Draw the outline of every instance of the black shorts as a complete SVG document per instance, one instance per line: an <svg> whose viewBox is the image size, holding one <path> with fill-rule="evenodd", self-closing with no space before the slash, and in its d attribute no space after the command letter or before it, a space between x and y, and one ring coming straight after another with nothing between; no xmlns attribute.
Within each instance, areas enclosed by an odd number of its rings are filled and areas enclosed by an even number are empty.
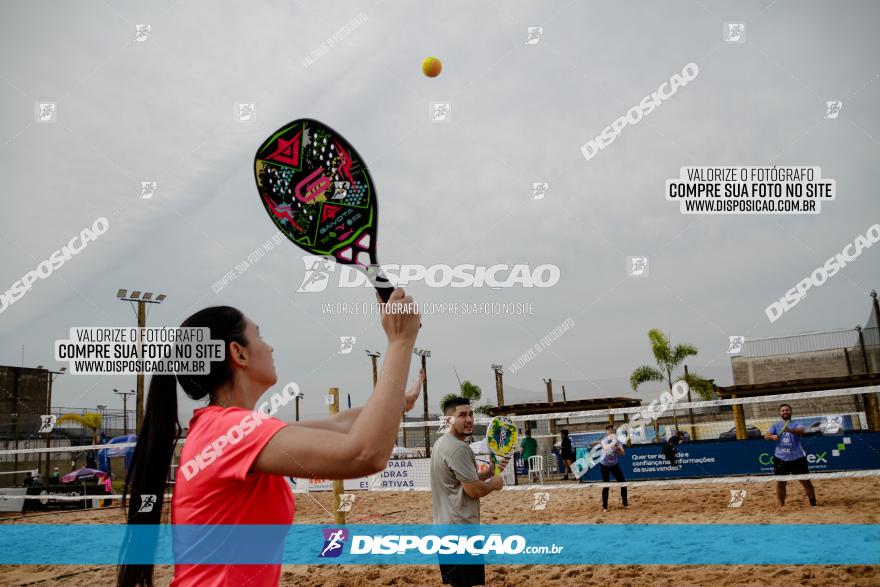
<svg viewBox="0 0 880 587"><path fill-rule="evenodd" d="M463 565L443 564L444 560L454 559L459 557L453 557L439 556L440 562L440 576L443 580L443 585L452 585L452 587L471 587L474 585L486 585L486 565L482 564L470 565ZM484 557L473 557L481 563Z"/></svg>
<svg viewBox="0 0 880 587"><path fill-rule="evenodd" d="M773 458L774 472L775 475L800 475L809 473L807 460L806 456L792 461L786 461L774 456Z"/></svg>
<svg viewBox="0 0 880 587"><path fill-rule="evenodd" d="M479 564L465 564L455 565L439 564L443 584L449 584L453 587L470 587L480 585L485 585L485 565Z"/></svg>

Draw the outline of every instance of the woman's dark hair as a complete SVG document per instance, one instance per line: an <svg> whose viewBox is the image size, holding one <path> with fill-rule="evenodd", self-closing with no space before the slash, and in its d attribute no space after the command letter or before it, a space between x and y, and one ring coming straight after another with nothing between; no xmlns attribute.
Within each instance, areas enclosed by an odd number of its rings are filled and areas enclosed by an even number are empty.
<svg viewBox="0 0 880 587"><path fill-rule="evenodd" d="M204 399L232 380L232 369L229 358L229 344L234 341L243 346L248 346L244 334L246 323L244 315L237 309L226 306L204 308L181 323L180 328L209 328L211 340L224 342L225 360L211 362L210 373L205 375L155 375L151 377L144 415L131 463L126 475L124 496L130 492L131 500L123 498L122 507L127 509L128 525L144 524L158 525L161 519L163 501L171 462L181 429L178 419L177 384L181 386L188 397L194 400ZM153 565L119 565L116 582L120 587L153 586ZM148 511L140 511L144 496L155 496L155 505Z"/></svg>

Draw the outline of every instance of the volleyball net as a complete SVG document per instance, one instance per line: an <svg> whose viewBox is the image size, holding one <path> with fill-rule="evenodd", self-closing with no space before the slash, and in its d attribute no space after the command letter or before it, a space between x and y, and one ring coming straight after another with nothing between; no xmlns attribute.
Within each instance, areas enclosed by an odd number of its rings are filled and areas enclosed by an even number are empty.
<svg viewBox="0 0 880 587"><path fill-rule="evenodd" d="M641 405L623 408L537 413L510 415L519 430L518 450L504 473L505 491L586 489L611 485L602 482L599 467L586 465L577 477L562 462L560 444L562 430L567 431L578 462L588 464L590 452L606 434L606 426L612 425L626 453L618 459L629 487L724 484L728 483L762 483L783 479L773 475L773 457L777 444L762 437L778 419L779 406L784 403L792 406L791 426L804 429L799 441L808 459L809 473L804 479L876 477L880 474L880 432L873 415L880 398L880 388L875 386L692 402L680 401L678 393L648 399ZM343 481L344 492L372 491L376 492L431 491L429 447L444 433L442 419L422 422L405 422L400 427L397 444L385 470L375 475ZM46 463L71 465L70 456L100 450L108 445L45 447L39 438L24 448L0 450L0 484L10 488L24 471L44 470ZM5 497L24 500L95 503L97 499L114 500L123 497L117 493L106 495L95 479L69 484L67 490L30 489L0 490ZM484 434L491 417L476 417L473 437L469 439L479 469L492 467ZM333 481L316 478L287 478L294 493L333 492ZM678 445L672 459L663 444L677 430L684 432L684 442ZM535 441L532 460L523 459L522 440L527 430ZM183 440L179 444L169 477L171 492ZM112 463L117 481L123 479L121 458ZM802 476L785 476L784 480L799 480ZM116 444L116 450L130 445Z"/></svg>
<svg viewBox="0 0 880 587"><path fill-rule="evenodd" d="M810 474L827 477L872 476L864 471L880 471L880 423L875 420L880 388L874 386L702 401L681 401L680 389L644 401L642 405L622 408L540 413L537 403L535 413L508 416L517 424L520 440L528 430L535 441L534 458L529 462L522 458L521 440L506 483L510 487L540 485L560 489L563 476L574 476L563 462L560 447L562 430L567 431L582 472L579 485L601 483L600 470L595 464L596 444L607 434L606 427L611 424L626 453L618 459L628 483L695 484L726 478L759 482L779 480L772 475L776 443L764 439L764 434L779 420L779 405L790 404L792 412L790 427L804 429L799 441L807 457ZM399 471L413 470L410 476L394 472L392 467L379 475L385 478L371 479L371 490L425 490L430 488L429 468L419 461L427 461L425 443L432 445L441 434L442 421L403 423L398 440L405 464L395 464ZM679 429L684 439L671 456L664 444ZM476 418L473 440L480 440L491 417ZM479 451L480 442L472 444L477 460L489 461L487 451Z"/></svg>

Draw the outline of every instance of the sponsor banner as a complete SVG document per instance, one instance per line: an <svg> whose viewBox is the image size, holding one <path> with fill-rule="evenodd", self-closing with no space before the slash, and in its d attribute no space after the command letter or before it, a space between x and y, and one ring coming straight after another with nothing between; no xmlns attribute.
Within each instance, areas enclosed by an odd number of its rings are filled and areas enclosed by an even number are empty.
<svg viewBox="0 0 880 587"><path fill-rule="evenodd" d="M661 444L625 446L626 454L618 459L626 481L773 474L773 456L776 446L775 442L756 438L742 441L735 440L688 442L679 445L675 465L664 456ZM852 432L840 435L801 436L801 445L806 453L810 472L850 471L880 469L880 433L868 432ZM593 467L581 477L581 482L601 481L600 467Z"/></svg>
<svg viewBox="0 0 880 587"><path fill-rule="evenodd" d="M420 459L394 459L389 461L386 469L380 473L371 476L368 485L369 489L375 490L386 489L395 489L408 490L420 488L430 488L430 467L431 459L424 458Z"/></svg>
<svg viewBox="0 0 880 587"><path fill-rule="evenodd" d="M64 564L87 565L152 564L438 564L438 557L452 564L567 564L702 565L710 564L783 565L873 565L880 564L880 526L875 524L691 525L664 524L540 525L349 525L342 527L319 525L133 525L111 524L87 525L17 524L0 526L0 564ZM836 544L858 544L859 548L832 548ZM657 548L672 543L676 548Z"/></svg>
<svg viewBox="0 0 880 587"><path fill-rule="evenodd" d="M23 511L24 501L23 496L26 495L27 488L0 488L0 512L7 513L20 513Z"/></svg>
<svg viewBox="0 0 880 587"><path fill-rule="evenodd" d="M288 478L288 482L291 487L291 490L295 493L318 492L333 491L333 480L326 479ZM360 478L344 480L343 485L345 491L360 490L364 490L368 489L369 480L366 476Z"/></svg>
<svg viewBox="0 0 880 587"><path fill-rule="evenodd" d="M103 484L81 484L41 486L27 488L26 496L40 495L43 499L31 499L25 500L25 511L36 510L51 510L84 509L91 507L100 507L101 497L108 494ZM95 495L95 500L63 500L53 499L52 496L73 497Z"/></svg>
<svg viewBox="0 0 880 587"><path fill-rule="evenodd" d="M420 488L430 488L430 459L389 459L386 469L379 473L371 476L344 480L344 491L387 489L399 489L404 490ZM325 479L309 479L297 478L291 481L292 490L296 493L302 492L333 491L333 481Z"/></svg>

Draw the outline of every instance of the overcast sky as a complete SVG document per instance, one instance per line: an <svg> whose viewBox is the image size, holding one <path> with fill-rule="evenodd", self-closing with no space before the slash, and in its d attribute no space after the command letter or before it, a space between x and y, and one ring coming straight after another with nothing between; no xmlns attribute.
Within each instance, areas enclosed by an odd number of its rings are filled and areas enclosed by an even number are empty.
<svg viewBox="0 0 880 587"><path fill-rule="evenodd" d="M217 294L211 286L277 232L259 201L252 173L254 151L268 134L295 117L317 118L343 133L367 161L379 191L379 262L421 264L556 264L561 276L557 286L544 289L408 288L418 302L522 302L534 304L533 316L425 316L417 347L428 349L431 405L457 387L455 371L478 384L494 404L493 362L509 365L569 317L575 326L516 373L504 375L512 399L544 399L543 377L566 382L566 397L651 396L659 387L647 385L635 395L624 382L635 367L653 361L645 332L656 327L701 351L688 367L723 384L731 384L728 336L758 338L856 326L869 315L868 291L880 285L880 247L869 249L771 325L763 310L880 219L876 189L880 90L876 2L770 2L389 2L232 2L140 3L92 2L4 5L0 28L0 199L0 294L102 215L110 220L110 230L0 314L0 365L27 365L54 365L53 344L75 326L128 326L136 323L132 308L114 298L119 288L168 294L165 303L150 308L149 326L175 326L199 308L221 304L236 306L257 322L274 349L280 387L293 380L306 392L304 413L324 414L323 393L333 385L361 406L369 394L370 365L364 349L384 351L384 336L375 317L322 316L322 303L372 302L371 290L328 287L324 293L296 293L304 274L301 251L285 240ZM838 197L813 216L686 216L664 198L664 183L686 165L775 165L817 166L838 184ZM700 75L587 162L579 148L692 61ZM54 405L94 408L99 403L122 408L112 389L132 389L135 377L63 376L55 382ZM627 277L627 256L648 256L649 277ZM421 74L421 60L431 54L443 60L443 73L432 80ZM745 43L722 42L726 22L745 22ZM57 103L55 123L35 122L36 102ZM449 102L451 121L434 124L428 116L432 102ZM326 53L320 45L363 12L359 23ZM255 103L255 121L234 121L237 103ZM338 354L340 336L357 336L353 353ZM844 103L837 119L825 119L826 100ZM141 200L141 181L157 181L155 197ZM532 182L550 183L544 199L532 199ZM137 24L152 25L146 41L134 42ZM532 26L544 27L539 43L525 44Z"/></svg>

